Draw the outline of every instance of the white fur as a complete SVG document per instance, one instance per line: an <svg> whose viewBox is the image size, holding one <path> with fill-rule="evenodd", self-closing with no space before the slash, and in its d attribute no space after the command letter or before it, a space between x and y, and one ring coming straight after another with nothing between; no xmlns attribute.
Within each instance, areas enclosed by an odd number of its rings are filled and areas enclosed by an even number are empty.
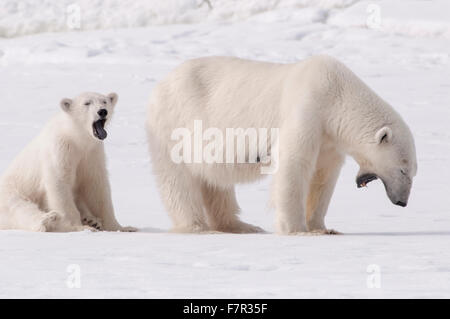
<svg viewBox="0 0 450 319"><path fill-rule="evenodd" d="M279 168L274 177L273 200L276 209L278 233L289 234L311 231L330 233L325 226L324 220L332 194L346 154L352 155L361 167L360 174L372 172L382 179L391 201L407 201L413 177L417 169L414 141L411 132L399 115L341 63L327 56L317 56L295 64L275 64L223 57L214 57L191 60L181 65L154 89L148 110L147 130L155 175L158 179L160 193L175 226L174 230L184 232L218 231L233 232L253 232L261 229L241 222L237 216L239 209L235 198L234 187L237 183L252 182L264 176L260 174L261 164L175 164L170 157L170 151L175 143L170 137L173 130L180 127L192 128L194 120L203 120L203 127L216 127L225 132L225 128L280 128Z"/></svg>
<svg viewBox="0 0 450 319"><path fill-rule="evenodd" d="M17 229L33 231L53 231L57 232L78 231L85 229L97 229L111 231L125 231L134 229L121 227L115 218L105 160L104 143L94 136L92 126L93 122L99 119L98 111L105 108L108 112L107 124L110 120L118 97L114 92L106 96L95 93L84 93L74 99L62 99L61 104L62 111L49 122L42 131L15 159L0 181L0 229Z"/></svg>

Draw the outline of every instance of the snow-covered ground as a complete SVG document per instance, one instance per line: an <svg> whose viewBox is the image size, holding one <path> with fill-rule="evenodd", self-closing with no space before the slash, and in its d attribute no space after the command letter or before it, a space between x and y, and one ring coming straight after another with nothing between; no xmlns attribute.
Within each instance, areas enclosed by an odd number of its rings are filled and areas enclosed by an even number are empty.
<svg viewBox="0 0 450 319"><path fill-rule="evenodd" d="M21 1L5 0L0 5L0 72L0 173L59 107L60 98L74 96L83 91L119 92L119 103L106 145L117 217L122 224L137 226L141 231L135 234L97 233L40 234L17 231L0 231L0 297L68 297L233 298L364 297L450 297L450 129L450 26L448 1L350 1L264 0L256 1L210 0L212 10L204 0L162 1ZM144 132L145 106L153 86L178 64L189 58L211 55L229 55L276 62L294 62L317 53L326 53L343 61L401 113L412 129L416 139L419 168L408 207L393 206L386 197L382 184L373 182L368 189L356 189L357 165L349 158L340 177L326 220L328 226L346 234L341 236L311 236L285 237L272 234L256 235L184 235L166 233L171 224L160 201L151 171ZM270 178L263 182L238 187L243 219L273 232L274 213L267 207ZM69 288L79 274L81 288Z"/></svg>

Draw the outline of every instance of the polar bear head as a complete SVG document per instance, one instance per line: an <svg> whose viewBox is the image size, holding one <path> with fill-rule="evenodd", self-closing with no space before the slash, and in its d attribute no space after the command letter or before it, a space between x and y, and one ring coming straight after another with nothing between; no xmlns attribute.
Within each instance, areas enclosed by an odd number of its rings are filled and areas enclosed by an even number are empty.
<svg viewBox="0 0 450 319"><path fill-rule="evenodd" d="M407 125L400 120L393 124L379 128L373 135L373 140L364 146L364 160L358 161L360 165L360 169L356 181L358 187L363 187L368 183L378 178L382 180L389 198L393 204L406 207L412 185L412 181L417 171L417 164L415 146L413 137Z"/></svg>
<svg viewBox="0 0 450 319"><path fill-rule="evenodd" d="M82 130L86 130L88 134L97 140L103 140L107 137L107 133L105 127L110 121L119 96L115 93L111 93L106 96L96 93L86 92L88 93L83 93L73 99L64 98L60 103L62 110L67 113L70 117Z"/></svg>

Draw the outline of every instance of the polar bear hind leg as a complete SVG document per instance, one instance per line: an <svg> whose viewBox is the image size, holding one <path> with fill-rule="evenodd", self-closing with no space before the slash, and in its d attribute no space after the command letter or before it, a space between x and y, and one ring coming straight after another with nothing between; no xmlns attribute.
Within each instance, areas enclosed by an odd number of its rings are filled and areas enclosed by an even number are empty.
<svg viewBox="0 0 450 319"><path fill-rule="evenodd" d="M203 198L207 216L208 216L209 224L212 230L221 232L238 233L260 233L265 231L259 227L239 221L238 214L240 209L236 200L234 187L223 189L216 186L211 186L204 182L203 181L202 190Z"/></svg>
<svg viewBox="0 0 450 319"><path fill-rule="evenodd" d="M209 229L204 211L203 199L201 189L201 181L190 172L186 166L174 164L169 158L168 160L159 162L154 162L161 197L164 204L174 225L172 232L185 233L198 233L210 231Z"/></svg>
<svg viewBox="0 0 450 319"><path fill-rule="evenodd" d="M35 203L21 199L15 199L13 204L4 211L0 216L0 229L15 229L29 231L44 232L55 231L57 227L60 216L57 212L45 212L39 209Z"/></svg>

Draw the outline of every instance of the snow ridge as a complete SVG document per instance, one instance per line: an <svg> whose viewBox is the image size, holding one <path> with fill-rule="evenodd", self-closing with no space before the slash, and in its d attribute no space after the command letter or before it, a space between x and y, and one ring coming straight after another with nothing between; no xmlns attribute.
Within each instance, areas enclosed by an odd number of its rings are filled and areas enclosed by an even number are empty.
<svg viewBox="0 0 450 319"><path fill-rule="evenodd" d="M189 24L209 21L220 22L232 22L242 20L261 13L281 9L291 9L313 7L323 10L331 10L335 8L342 8L353 4L356 0L248 0L244 1L234 0L166 0L162 1L154 0L61 0L57 1L47 0L1 0L0 5L0 37L8 38L46 32L57 32L123 28L143 27L151 25L178 24Z"/></svg>

